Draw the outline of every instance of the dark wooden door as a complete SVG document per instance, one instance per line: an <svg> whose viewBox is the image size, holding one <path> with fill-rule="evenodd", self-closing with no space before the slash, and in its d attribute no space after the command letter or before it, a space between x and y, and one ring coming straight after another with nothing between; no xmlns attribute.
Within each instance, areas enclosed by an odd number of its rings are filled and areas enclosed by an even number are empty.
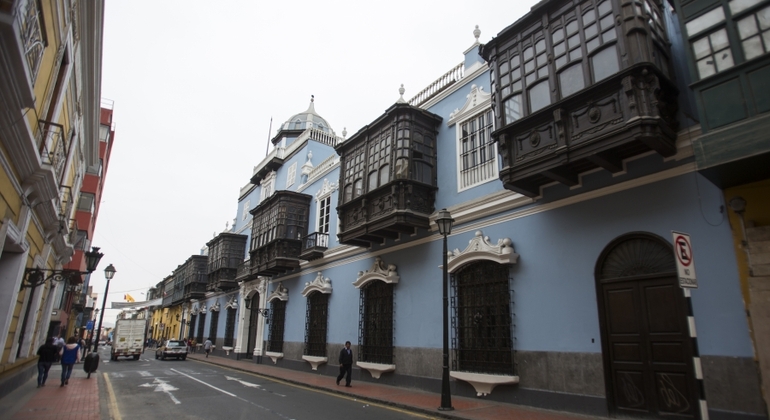
<svg viewBox="0 0 770 420"><path fill-rule="evenodd" d="M682 290L678 284L673 250L670 244L659 236L644 232L633 232L617 238L607 246L598 260L595 272L601 331L605 381L609 412L615 416L653 418L698 418L700 414L693 362L693 347L689 332L686 301Z"/></svg>
<svg viewBox="0 0 770 420"><path fill-rule="evenodd" d="M252 358L256 340L258 321L259 323L259 312L256 310L251 310L249 319L250 317L248 332L248 337L246 345L246 351L245 358ZM256 294L252 299L255 305L259 302Z"/></svg>

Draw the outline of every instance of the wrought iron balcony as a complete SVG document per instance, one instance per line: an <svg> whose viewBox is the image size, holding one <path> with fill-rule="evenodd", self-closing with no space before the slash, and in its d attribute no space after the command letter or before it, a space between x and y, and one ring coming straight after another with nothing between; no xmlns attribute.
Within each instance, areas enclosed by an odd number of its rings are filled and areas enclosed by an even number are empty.
<svg viewBox="0 0 770 420"><path fill-rule="evenodd" d="M69 150L69 141L66 136L62 125L41 120L39 122L39 128L37 141L42 164L50 167L54 173L56 182L61 183Z"/></svg>
<svg viewBox="0 0 770 420"><path fill-rule="evenodd" d="M328 249L329 239L328 233L315 232L302 238L302 249L300 254L300 258L309 261L323 257L324 252Z"/></svg>

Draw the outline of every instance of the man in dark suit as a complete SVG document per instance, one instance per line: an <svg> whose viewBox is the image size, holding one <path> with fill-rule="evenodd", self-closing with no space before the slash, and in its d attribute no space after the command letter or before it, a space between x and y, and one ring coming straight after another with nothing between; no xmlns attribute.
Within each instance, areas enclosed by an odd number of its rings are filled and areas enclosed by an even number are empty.
<svg viewBox="0 0 770 420"><path fill-rule="evenodd" d="M339 385L342 378L346 376L346 387L351 387L351 382L352 366L353 360L352 351L350 348L351 344L350 341L346 341L345 346L341 351L339 357L340 369L340 373L336 380L336 384Z"/></svg>

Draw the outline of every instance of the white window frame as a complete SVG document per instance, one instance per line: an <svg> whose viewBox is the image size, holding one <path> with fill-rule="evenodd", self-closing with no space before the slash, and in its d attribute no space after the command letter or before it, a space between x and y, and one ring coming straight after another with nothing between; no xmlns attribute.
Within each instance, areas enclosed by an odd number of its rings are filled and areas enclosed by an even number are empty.
<svg viewBox="0 0 770 420"><path fill-rule="evenodd" d="M483 87L479 87L474 84L471 87L465 103L462 108L458 109L451 113L447 125L456 127L456 155L457 163L456 167L457 185L458 192L460 192L485 183L497 180L499 177L498 152L496 143L492 143L492 158L486 162L475 167L467 171L463 171L462 166L462 132L461 128L462 124L471 120L491 110L491 94L484 91ZM494 118L492 122L494 129Z"/></svg>
<svg viewBox="0 0 770 420"><path fill-rule="evenodd" d="M286 183L286 189L288 189L295 183L297 164L297 162L294 162L288 169L288 171Z"/></svg>
<svg viewBox="0 0 770 420"><path fill-rule="evenodd" d="M249 212L250 208L250 200L246 200L243 204L242 212L241 216L241 220L247 220L250 214Z"/></svg>
<svg viewBox="0 0 770 420"><path fill-rule="evenodd" d="M260 203L271 196L275 190L274 186L275 186L276 175L276 171L272 171L262 180L261 184L261 196Z"/></svg>

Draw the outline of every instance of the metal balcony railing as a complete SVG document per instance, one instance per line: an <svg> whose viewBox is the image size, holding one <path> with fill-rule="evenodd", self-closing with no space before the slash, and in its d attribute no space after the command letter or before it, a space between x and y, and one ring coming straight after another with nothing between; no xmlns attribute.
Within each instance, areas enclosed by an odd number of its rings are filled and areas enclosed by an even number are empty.
<svg viewBox="0 0 770 420"><path fill-rule="evenodd" d="M64 128L62 125L42 120L39 121L38 141L40 156L43 164L50 165L53 169L56 176L56 181L61 183L63 175L69 147L69 142L64 132Z"/></svg>
<svg viewBox="0 0 770 420"><path fill-rule="evenodd" d="M324 248L328 248L329 238L329 234L327 233L315 232L306 236L302 240L302 252L311 249L319 247Z"/></svg>

